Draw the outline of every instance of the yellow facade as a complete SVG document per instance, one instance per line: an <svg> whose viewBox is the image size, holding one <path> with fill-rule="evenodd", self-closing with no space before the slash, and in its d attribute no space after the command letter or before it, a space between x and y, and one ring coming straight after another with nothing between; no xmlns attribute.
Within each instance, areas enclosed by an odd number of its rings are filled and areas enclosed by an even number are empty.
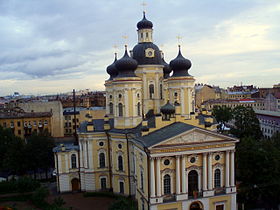
<svg viewBox="0 0 280 210"><path fill-rule="evenodd" d="M111 77L105 82L106 94L106 113L103 119L87 117L80 124L78 135L79 145L61 146L54 149L56 160L58 190L62 192L73 191L77 190L77 180L79 180L79 191L105 191L110 190L115 193L134 197L138 203L138 209L145 210L198 209L216 209L218 205L222 205L224 209L236 210L236 197L234 155L235 144L238 140L215 132L216 125L210 111L204 110L202 114L195 113L194 92L194 86L195 78L188 73L191 62L183 57L180 50L177 57L170 62L173 73L171 77L167 65L162 62L162 53L152 41L153 24L144 18L138 24L138 44L132 49L130 57L126 49L123 57L106 68Z"/></svg>
<svg viewBox="0 0 280 210"><path fill-rule="evenodd" d="M19 137L24 138L30 135L34 132L35 133L39 133L45 131L49 132L51 136L52 135L51 130L52 126L51 122L52 114L50 113L21 113L20 116L10 116L0 115L0 125L5 128L11 128L15 135Z"/></svg>

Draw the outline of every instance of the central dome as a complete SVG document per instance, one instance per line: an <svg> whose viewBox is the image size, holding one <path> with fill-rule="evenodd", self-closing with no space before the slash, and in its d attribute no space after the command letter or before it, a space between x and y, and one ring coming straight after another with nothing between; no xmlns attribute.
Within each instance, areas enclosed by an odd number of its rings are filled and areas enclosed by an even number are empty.
<svg viewBox="0 0 280 210"><path fill-rule="evenodd" d="M162 65L161 54L159 49L158 46L150 42L146 42L144 43L139 43L133 48L133 52L132 54L134 59L137 60L139 66L140 65L145 65L149 64L154 65ZM153 51L153 56L147 56L147 51Z"/></svg>

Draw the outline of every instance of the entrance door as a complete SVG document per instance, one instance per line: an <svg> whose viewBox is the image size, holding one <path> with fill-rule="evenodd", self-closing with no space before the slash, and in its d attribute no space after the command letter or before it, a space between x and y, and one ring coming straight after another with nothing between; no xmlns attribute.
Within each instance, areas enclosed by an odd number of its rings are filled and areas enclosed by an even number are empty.
<svg viewBox="0 0 280 210"><path fill-rule="evenodd" d="M79 191L80 189L79 180L76 178L74 178L74 180L73 178L71 182L72 186L72 191Z"/></svg>

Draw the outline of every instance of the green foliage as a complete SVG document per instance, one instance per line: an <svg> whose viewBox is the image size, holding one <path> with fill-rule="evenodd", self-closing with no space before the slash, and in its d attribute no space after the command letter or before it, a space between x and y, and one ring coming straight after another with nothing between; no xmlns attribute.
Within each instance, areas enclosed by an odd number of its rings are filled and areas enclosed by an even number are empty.
<svg viewBox="0 0 280 210"><path fill-rule="evenodd" d="M15 193L21 193L34 191L36 188L40 187L40 183L39 182L28 177L22 177L17 180L13 180L9 181L0 182L0 194Z"/></svg>
<svg viewBox="0 0 280 210"><path fill-rule="evenodd" d="M0 202L16 201L18 201L22 202L30 200L32 195L30 194L22 194L20 195L12 196L4 197L0 197Z"/></svg>
<svg viewBox="0 0 280 210"><path fill-rule="evenodd" d="M246 204L246 209L257 207L272 208L276 208L279 201L280 195L280 136L269 139L258 140L252 137L248 137L242 138L237 146L236 155L237 161L237 169L236 173L237 179L240 183L238 194L238 201Z"/></svg>
<svg viewBox="0 0 280 210"><path fill-rule="evenodd" d="M65 203L65 202L62 197L58 196L60 197L55 198L53 204L54 206L59 207L63 206Z"/></svg>
<svg viewBox="0 0 280 210"><path fill-rule="evenodd" d="M14 135L11 129L5 129L0 126L0 170L10 172L14 175L23 175L29 170L36 172L40 168L46 171L54 166L53 154L52 150L55 145L53 139L49 135L49 133L45 132L39 134L33 133L26 141Z"/></svg>
<svg viewBox="0 0 280 210"><path fill-rule="evenodd" d="M238 138L248 137L252 137L256 139L260 139L262 137L262 133L260 129L260 125L255 113L252 107L251 107L238 106L233 109L233 116L235 128L231 128L231 133L237 137Z"/></svg>
<svg viewBox="0 0 280 210"><path fill-rule="evenodd" d="M36 206L39 207L47 207L48 205L46 201L45 200L49 193L48 189L44 188L45 187L41 187L37 189L36 189L31 198L32 203Z"/></svg>
<svg viewBox="0 0 280 210"><path fill-rule="evenodd" d="M214 106L213 110L213 114L217 121L220 125L219 124L218 128L222 133L226 122L229 122L232 118L233 117L232 114L232 109L228 107L224 106Z"/></svg>
<svg viewBox="0 0 280 210"><path fill-rule="evenodd" d="M113 202L109 208L109 210L136 210L137 208L137 207L136 203L132 200L131 199L122 197L122 198L117 199L114 203Z"/></svg>

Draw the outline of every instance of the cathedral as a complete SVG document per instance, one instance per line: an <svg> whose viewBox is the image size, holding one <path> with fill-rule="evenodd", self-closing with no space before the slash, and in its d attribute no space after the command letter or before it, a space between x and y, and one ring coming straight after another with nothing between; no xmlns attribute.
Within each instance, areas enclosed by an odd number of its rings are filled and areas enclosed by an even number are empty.
<svg viewBox="0 0 280 210"><path fill-rule="evenodd" d="M183 56L183 49L178 48L178 55L169 64L165 62L163 53L153 41L153 23L146 18L144 12L142 20L137 23L138 42L130 52L125 45L124 55L118 59L116 53L114 62L106 68L110 78L105 81L106 97L106 114L103 119L93 119L89 114L86 122L81 123L78 133L78 143L74 145L61 145L54 148L55 163L57 176L57 188L59 192L84 191L109 191L131 197L137 200L139 210L236 210L235 164L234 159L236 139L216 132L216 123L210 111L204 109L198 113L195 109L194 98L194 78L189 72L192 62Z"/></svg>

